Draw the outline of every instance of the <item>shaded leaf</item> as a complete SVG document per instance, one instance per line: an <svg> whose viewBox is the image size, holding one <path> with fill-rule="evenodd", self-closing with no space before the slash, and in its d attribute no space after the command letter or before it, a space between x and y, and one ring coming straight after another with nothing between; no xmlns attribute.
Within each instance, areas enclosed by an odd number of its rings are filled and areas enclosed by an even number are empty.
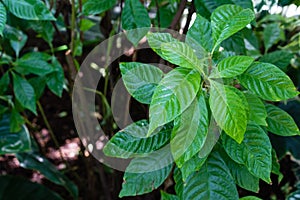
<svg viewBox="0 0 300 200"><path fill-rule="evenodd" d="M28 81L34 89L37 101L43 94L45 89L46 83L46 78L44 77L32 77L34 78L30 78Z"/></svg>
<svg viewBox="0 0 300 200"><path fill-rule="evenodd" d="M54 57L52 57L52 62L53 72L47 75L47 85L50 90L56 95L59 97L61 97L63 92L64 86L65 85L64 82L65 81L64 72L62 67L58 60Z"/></svg>
<svg viewBox="0 0 300 200"><path fill-rule="evenodd" d="M287 51L283 50L280 50L276 51L266 54L259 59L260 62L264 62L273 64L278 67L282 70L285 71L287 70L287 66L289 65L292 58L294 57L293 54Z"/></svg>
<svg viewBox="0 0 300 200"><path fill-rule="evenodd" d="M276 23L271 23L273 24L269 24L264 28L263 35L264 40L265 52L267 52L267 50L280 40L280 36L282 31L278 24Z"/></svg>
<svg viewBox="0 0 300 200"><path fill-rule="evenodd" d="M7 71L0 79L0 95L5 93L7 91L10 81L9 73Z"/></svg>
<svg viewBox="0 0 300 200"><path fill-rule="evenodd" d="M280 171L280 164L275 151L276 150L272 149L272 173L273 173L277 175L278 175L278 182L281 182L282 178L283 180L283 175Z"/></svg>
<svg viewBox="0 0 300 200"><path fill-rule="evenodd" d="M6 26L3 33L4 37L9 39L10 44L14 51L15 51L16 55L16 57L19 57L19 54L21 50L25 45L25 44L27 41L28 37L21 31L13 27L6 25Z"/></svg>
<svg viewBox="0 0 300 200"><path fill-rule="evenodd" d="M161 200L180 200L178 196L171 194L169 194L161 190L160 192L161 196Z"/></svg>
<svg viewBox="0 0 300 200"><path fill-rule="evenodd" d="M15 70L22 74L26 74L30 73L35 74L39 76L44 76L52 72L53 70L52 66L44 60L41 60L36 58L32 56L31 59L29 59L23 60L22 58L18 60L14 63L15 67Z"/></svg>
<svg viewBox="0 0 300 200"><path fill-rule="evenodd" d="M82 11L84 15L93 15L100 14L112 8L117 2L116 0L86 0L82 7Z"/></svg>
<svg viewBox="0 0 300 200"><path fill-rule="evenodd" d="M183 164L180 169L182 176L182 180L184 181L192 174L197 171L199 171L205 162L207 158L207 156L202 158L199 157L198 154L196 154L190 159L184 163Z"/></svg>
<svg viewBox="0 0 300 200"><path fill-rule="evenodd" d="M10 117L10 132L15 133L20 132L22 130L22 126L23 126L25 122L24 119L20 113L14 108L11 110Z"/></svg>
<svg viewBox="0 0 300 200"><path fill-rule="evenodd" d="M0 36L3 36L3 31L5 27L6 21L7 20L6 11L5 7L1 1L0 3Z"/></svg>

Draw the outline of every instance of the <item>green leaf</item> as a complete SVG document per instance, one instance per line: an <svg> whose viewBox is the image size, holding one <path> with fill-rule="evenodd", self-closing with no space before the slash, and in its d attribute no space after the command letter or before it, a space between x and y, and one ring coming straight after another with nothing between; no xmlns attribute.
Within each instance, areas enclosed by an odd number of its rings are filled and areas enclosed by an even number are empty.
<svg viewBox="0 0 300 200"><path fill-rule="evenodd" d="M161 200L180 200L178 196L171 194L169 194L161 190L160 192L161 196Z"/></svg>
<svg viewBox="0 0 300 200"><path fill-rule="evenodd" d="M33 87L30 84L27 80L14 73L12 73L13 79L13 88L16 99L18 100L23 107L28 109L34 113L35 114L37 114L36 109L36 99Z"/></svg>
<svg viewBox="0 0 300 200"><path fill-rule="evenodd" d="M122 28L126 30L127 38L132 42L134 46L137 46L138 42L146 35L150 28L151 24L151 22L146 9L143 5L139 0L126 0L125 2L125 6L124 6L121 18L122 22Z"/></svg>
<svg viewBox="0 0 300 200"><path fill-rule="evenodd" d="M202 167L199 172L196 172L192 175L188 177L185 183L185 186L183 190L183 199L211 199L226 200L230 199L233 200L238 199L238 193L233 179L225 162L222 158L218 152L214 151L208 158L204 165Z"/></svg>
<svg viewBox="0 0 300 200"><path fill-rule="evenodd" d="M267 63L262 63L256 62L250 66L246 72L239 77L239 80L243 86L253 92L257 95L265 100L276 101L284 100L295 97L298 93L293 83L287 75L275 66L271 64Z"/></svg>
<svg viewBox="0 0 300 200"><path fill-rule="evenodd" d="M123 177L124 181L122 185L122 189L118 197L130 196L134 196L147 193L152 191L160 186L165 180L169 175L172 169L171 161L167 166L165 162L164 164L166 158L165 155L161 155L160 153L154 152L154 154L150 154L148 157L136 158L132 160L127 168ZM154 169L153 166L156 166L157 169Z"/></svg>
<svg viewBox="0 0 300 200"><path fill-rule="evenodd" d="M149 110L150 114L150 122L149 127L148 136L158 127L163 125L174 120L178 116L191 104L195 97L200 87L201 77L197 70L188 69L179 67L174 69L167 74L161 81L155 90L152 99Z"/></svg>
<svg viewBox="0 0 300 200"><path fill-rule="evenodd" d="M259 59L260 62L263 62L270 63L280 68L281 70L286 71L287 71L287 66L290 64L291 60L294 56L293 54L287 51L283 50L280 50L276 51L266 54Z"/></svg>
<svg viewBox="0 0 300 200"><path fill-rule="evenodd" d="M25 121L21 114L14 108L13 108L10 114L10 132L14 133L19 132L22 130L22 126L24 125Z"/></svg>
<svg viewBox="0 0 300 200"><path fill-rule="evenodd" d="M18 0L17 2L14 0L3 0L3 2L11 13L18 17L22 19L29 20L56 20L52 14L43 2L44 1L36 0Z"/></svg>
<svg viewBox="0 0 300 200"><path fill-rule="evenodd" d="M253 122L259 125L266 126L267 124L266 120L267 114L267 112L264 103L255 95L249 92L244 93L244 94L247 100L249 107L249 114L248 118L249 122Z"/></svg>
<svg viewBox="0 0 300 200"><path fill-rule="evenodd" d="M45 89L46 83L46 78L44 77L32 77L34 78L30 78L28 81L34 89L36 98L38 100L43 94Z"/></svg>
<svg viewBox="0 0 300 200"><path fill-rule="evenodd" d="M218 77L225 78L231 78L241 74L245 71L246 71L249 66L251 65L254 60L254 59L248 56L230 56L232 57L228 57L219 62L218 66L218 72L214 71L215 73L210 76L212 78L220 78Z"/></svg>
<svg viewBox="0 0 300 200"><path fill-rule="evenodd" d="M10 126L11 120L10 122L11 117L10 115L4 114L0 120L0 155L7 154L22 152L28 151L31 149L31 145L30 136L28 131L26 127L23 125L20 131L16 133L14 133L10 132Z"/></svg>
<svg viewBox="0 0 300 200"><path fill-rule="evenodd" d="M6 72L0 79L0 95L5 93L7 91L10 81L9 72Z"/></svg>
<svg viewBox="0 0 300 200"><path fill-rule="evenodd" d="M222 42L221 45L226 51L229 51L234 52L238 55L241 55L246 54L246 49L244 39L244 35L240 32L238 32L236 33Z"/></svg>
<svg viewBox="0 0 300 200"><path fill-rule="evenodd" d="M167 33L148 33L147 35L147 39L150 47L161 57L163 58L163 55L161 51L161 45L165 43L174 42L178 42L178 40L172 37L171 34Z"/></svg>
<svg viewBox="0 0 300 200"><path fill-rule="evenodd" d="M299 130L292 117L287 113L283 110L275 106L270 104L266 104L267 114L268 112L267 121L267 125L268 123L267 130L273 133L274 134L281 136L289 136L300 135L300 134Z"/></svg>
<svg viewBox="0 0 300 200"><path fill-rule="evenodd" d="M50 190L46 187L40 184L34 183L27 180L23 178L16 176L12 176L6 175L4 176L0 176L0 186L1 184L0 192L0 196L2 200L22 199L39 200L43 199L44 200L63 200L58 194Z"/></svg>
<svg viewBox="0 0 300 200"><path fill-rule="evenodd" d="M160 16L156 15L155 24L156 25L158 26L158 17L159 17L160 27L163 28L168 28L170 26L173 19L176 13L177 9L177 2L175 3L171 2L167 4L159 7L159 15Z"/></svg>
<svg viewBox="0 0 300 200"><path fill-rule="evenodd" d="M177 42L163 43L161 46L162 58L163 58L173 64L183 67L194 69L199 69L200 72L203 71L202 67L200 66L200 62L197 57L192 48L185 43L176 41Z"/></svg>
<svg viewBox="0 0 300 200"><path fill-rule="evenodd" d="M225 132L227 134L239 143L241 143L243 139L247 124L247 115L246 111L247 109L244 104L243 99L239 98L244 94L235 88L230 86L223 85L217 82L210 80L211 85L210 96L209 100L212 113L217 123Z"/></svg>
<svg viewBox="0 0 300 200"><path fill-rule="evenodd" d="M86 0L82 7L82 11L84 15L93 15L100 14L110 9L115 5L116 5L117 1L115 0Z"/></svg>
<svg viewBox="0 0 300 200"><path fill-rule="evenodd" d="M280 171L280 164L275 151L276 150L272 149L272 173L273 173L277 175L278 175L278 182L280 183L283 178L283 174Z"/></svg>
<svg viewBox="0 0 300 200"><path fill-rule="evenodd" d="M186 43L191 46L194 50L198 49L196 45L197 43L208 52L209 52L212 50L213 46L213 40L211 36L212 34L211 25L209 21L203 17L201 15L197 14L195 21L189 30L188 30L186 38Z"/></svg>
<svg viewBox="0 0 300 200"><path fill-rule="evenodd" d="M174 188L178 197L181 199L182 199L184 184L182 177L182 175L180 169L175 166L174 172L173 173L173 177L175 182L175 186Z"/></svg>
<svg viewBox="0 0 300 200"><path fill-rule="evenodd" d="M78 195L78 191L77 187L72 181L59 171L56 168L50 161L34 152L31 152L27 153L19 153L15 155L20 163L20 166L27 169L36 170L40 172L42 174L49 180L56 184L60 185L66 188L75 199Z"/></svg>
<svg viewBox="0 0 300 200"><path fill-rule="evenodd" d="M47 85L50 90L56 95L59 97L63 96L62 95L65 83L63 82L65 81L64 72L62 67L58 60L54 57L52 57L52 66L54 69L55 70L51 73L47 75Z"/></svg>
<svg viewBox="0 0 300 200"><path fill-rule="evenodd" d="M242 200L263 200L259 198L254 196L246 196L239 199Z"/></svg>
<svg viewBox="0 0 300 200"><path fill-rule="evenodd" d="M273 24L268 24L264 29L263 34L265 50L266 53L267 51L267 50L280 40L282 30L281 29L277 23L271 23Z"/></svg>
<svg viewBox="0 0 300 200"><path fill-rule="evenodd" d="M189 160L200 151L204 144L206 139L209 125L208 112L206 105L205 97L203 92L199 92L197 96L189 107L178 117L174 121L174 127L172 133L172 139L170 143L171 147L171 151L175 161L178 167L181 168L185 162Z"/></svg>
<svg viewBox="0 0 300 200"><path fill-rule="evenodd" d="M207 156L202 158L199 157L198 154L196 154L190 159L184 163L180 169L182 176L183 181L187 181L185 180L192 174L197 171L199 171L205 162L207 158Z"/></svg>
<svg viewBox="0 0 300 200"><path fill-rule="evenodd" d="M130 158L138 156L142 156L146 154L157 150L164 146L170 141L170 138L172 127L171 123L165 126L154 135L150 137L146 137L147 132L149 124L148 124L147 120L141 120L128 126L113 136L105 146L103 152L104 150L105 155L114 157L123 158Z"/></svg>
<svg viewBox="0 0 300 200"><path fill-rule="evenodd" d="M39 37L42 37L51 47L53 39L53 38L55 34L54 33L55 30L51 22L49 21L30 21L29 24L30 28L31 28L36 32L37 32ZM36 53L40 53L38 52L33 52ZM31 54L33 53L28 53Z"/></svg>
<svg viewBox="0 0 300 200"><path fill-rule="evenodd" d="M14 63L16 71L22 74L26 74L30 73L35 74L39 76L44 76L52 72L53 70L52 66L44 60L40 60L34 57L30 57L32 58L30 59L23 60L22 58L18 60Z"/></svg>
<svg viewBox="0 0 300 200"><path fill-rule="evenodd" d="M272 147L269 139L267 135L264 130L257 125L249 125L245 134L245 137L241 144L236 143L233 139L224 134L222 136L223 145L225 150L232 159L237 163L245 165L252 174L260 178L268 183L271 183L270 175L272 167L272 156L271 151Z"/></svg>
<svg viewBox="0 0 300 200"><path fill-rule="evenodd" d="M16 55L16 57L19 57L19 54L21 50L25 45L27 41L27 35L26 35L21 31L15 28L8 25L7 24L4 30L3 34L5 38L9 39L10 44L14 51L15 51Z"/></svg>
<svg viewBox="0 0 300 200"><path fill-rule="evenodd" d="M131 95L133 97L140 102L146 104L150 104L152 97L153 94L156 87L161 80L163 76L163 73L159 68L152 65L135 62L131 62L129 63L120 63L120 69L122 74L122 78L126 87L128 91Z"/></svg>
<svg viewBox="0 0 300 200"><path fill-rule="evenodd" d="M0 2L0 36L3 36L3 30L4 30L7 19L5 6L1 3L3 2Z"/></svg>
<svg viewBox="0 0 300 200"><path fill-rule="evenodd" d="M91 28L97 24L95 23L91 20L87 19L82 19L80 22L80 30L83 31L87 31ZM96 1L91 1L94 2ZM112 1L107 1L110 2Z"/></svg>
<svg viewBox="0 0 300 200"><path fill-rule="evenodd" d="M224 5L219 7L212 13L211 18L212 34L214 41L214 45L213 50L223 41L229 37L245 27L248 24L255 18L255 16L254 12L250 9L244 9L241 7L234 5Z"/></svg>

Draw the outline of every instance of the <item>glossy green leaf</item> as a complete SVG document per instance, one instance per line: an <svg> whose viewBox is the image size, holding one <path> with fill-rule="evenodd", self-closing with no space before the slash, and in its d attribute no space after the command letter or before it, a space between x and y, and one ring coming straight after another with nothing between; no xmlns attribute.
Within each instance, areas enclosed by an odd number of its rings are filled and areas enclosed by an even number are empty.
<svg viewBox="0 0 300 200"><path fill-rule="evenodd" d="M267 124L266 120L267 114L267 112L264 103L255 95L249 92L244 93L244 94L247 100L249 107L249 116L248 118L249 122L253 122L259 125L266 126Z"/></svg>
<svg viewBox="0 0 300 200"><path fill-rule="evenodd" d="M62 95L65 83L65 81L64 72L62 67L58 60L54 57L52 57L52 66L54 69L55 70L51 73L47 75L47 85L50 90L56 95L59 97L63 96Z"/></svg>
<svg viewBox="0 0 300 200"><path fill-rule="evenodd" d="M30 59L23 60L22 58L18 60L14 63L15 67L15 70L19 72L19 73L26 74L30 73L35 74L39 76L44 76L52 72L53 70L52 66L44 60L40 60L34 57L30 57L32 58Z"/></svg>
<svg viewBox="0 0 300 200"><path fill-rule="evenodd" d="M34 88L35 94L37 100L40 99L40 98L43 94L46 86L46 78L44 77L33 77L34 78L30 78L28 81L33 88Z"/></svg>
<svg viewBox="0 0 300 200"><path fill-rule="evenodd" d="M282 31L278 24L276 23L271 23L273 24L268 24L264 29L263 34L265 50L267 53L267 50L280 40L281 31Z"/></svg>
<svg viewBox="0 0 300 200"><path fill-rule="evenodd" d="M0 3L0 36L3 36L3 31L5 27L6 21L7 20L6 11L5 7L1 1Z"/></svg>
<svg viewBox="0 0 300 200"><path fill-rule="evenodd" d="M176 194L180 199L182 199L183 193L184 183L182 178L182 174L180 170L180 169L175 166L174 173L173 171L173 176L175 183L174 190L175 188Z"/></svg>
<svg viewBox="0 0 300 200"><path fill-rule="evenodd" d="M292 117L287 113L283 110L275 106L270 104L266 104L267 114L268 114L267 118L267 122L268 126L267 127L268 131L281 136L289 136L300 135L300 134L299 130Z"/></svg>
<svg viewBox="0 0 300 200"><path fill-rule="evenodd" d="M211 18L212 34L214 41L214 45L213 50L223 41L243 28L252 21L255 17L254 12L250 9L243 9L242 7L234 5L224 5L219 7L212 13Z"/></svg>
<svg viewBox="0 0 300 200"><path fill-rule="evenodd" d="M213 40L211 36L212 34L211 26L210 22L199 14L197 14L195 21L189 30L188 30L186 38L186 43L192 47L194 50L198 49L197 44L196 46L197 43L208 52L209 52L212 50L213 46Z"/></svg>
<svg viewBox="0 0 300 200"><path fill-rule="evenodd" d="M1 200L9 200L16 199L14 200L22 199L39 200L43 199L44 200L63 200L58 194L50 190L46 187L40 184L34 183L27 180L23 178L16 176L11 176L8 175L4 176L0 176L0 186L1 184L0 193Z"/></svg>
<svg viewBox="0 0 300 200"><path fill-rule="evenodd" d="M126 0L125 2L125 6L124 6L121 18L122 20L122 25L123 29L127 31L126 33L127 37L134 45L135 46L137 46L138 42L146 35L150 28L151 24L151 22L146 9L142 3L138 0Z"/></svg>
<svg viewBox="0 0 300 200"><path fill-rule="evenodd" d="M170 137L172 128L171 124L166 125L154 135L150 137L146 137L147 132L149 124L148 124L147 120L141 120L128 126L113 136L105 146L103 152L108 156L116 157L121 158L130 158L138 156L142 156L148 153L150 153L159 149L165 145L170 141Z"/></svg>
<svg viewBox="0 0 300 200"><path fill-rule="evenodd" d="M293 54L285 50L279 50L277 51L276 51L266 54L259 59L260 62L263 62L270 63L280 68L281 70L286 71L287 71L287 66L290 64L291 60L294 56Z"/></svg>
<svg viewBox="0 0 300 200"><path fill-rule="evenodd" d="M163 76L163 73L159 68L152 65L135 62L132 62L128 63L120 63L120 68L122 75L122 79L127 89L131 96L135 98L138 101L145 104L150 104L152 97L153 94L156 87L161 80Z"/></svg>
<svg viewBox="0 0 300 200"><path fill-rule="evenodd" d="M222 158L218 152L214 151L208 158L204 165L202 167L199 172L196 172L187 178L183 191L183 199L211 199L226 200L230 199L233 200L238 199L238 193L236 188L235 183L225 162Z"/></svg>
<svg viewBox="0 0 300 200"><path fill-rule="evenodd" d="M36 109L36 99L33 87L30 84L27 80L23 78L16 74L12 73L13 79L13 88L16 99L18 100L23 107L28 109L34 113L37 114Z"/></svg>
<svg viewBox="0 0 300 200"><path fill-rule="evenodd" d="M238 55L245 55L246 53L246 49L245 45L244 36L241 32L238 32L236 33L225 40L221 43L221 45L226 51L235 52L237 56Z"/></svg>
<svg viewBox="0 0 300 200"><path fill-rule="evenodd" d="M7 91L10 81L9 73L7 71L0 79L0 95L5 93Z"/></svg>
<svg viewBox="0 0 300 200"><path fill-rule="evenodd" d="M178 117L174 121L174 127L172 131L172 139L170 143L171 147L171 151L175 161L178 167L181 168L185 162L192 158L192 157L198 153L203 146L205 142L207 135L209 123L208 114L204 93L200 92L199 93L190 106Z"/></svg>
<svg viewBox="0 0 300 200"><path fill-rule="evenodd" d="M177 42L163 43L161 46L162 58L163 58L173 64L183 67L194 69L199 69L199 71L202 71L202 67L200 66L200 62L197 57L192 48L185 43L176 41Z"/></svg>
<svg viewBox="0 0 300 200"><path fill-rule="evenodd" d="M183 164L180 169L182 176L182 180L184 181L192 174L197 171L199 171L205 162L207 158L207 156L202 158L199 157L198 154L197 154Z"/></svg>
<svg viewBox="0 0 300 200"><path fill-rule="evenodd" d="M171 194L169 194L161 190L160 192L161 196L161 200L180 200L178 196Z"/></svg>
<svg viewBox="0 0 300 200"><path fill-rule="evenodd" d="M242 200L263 200L259 198L254 196L246 196L239 199Z"/></svg>
<svg viewBox="0 0 300 200"><path fill-rule="evenodd" d="M115 5L116 5L117 1L115 0L86 0L82 7L82 11L84 15L93 15L100 14L110 9Z"/></svg>
<svg viewBox="0 0 300 200"><path fill-rule="evenodd" d="M244 139L241 144L239 144L231 138L224 134L222 136L222 140L225 150L232 159L237 163L245 165L252 174L260 178L268 183L271 183L270 175L272 167L272 155L271 151L272 147L269 139L267 135L262 128L257 125L249 125L245 134Z"/></svg>
<svg viewBox="0 0 300 200"><path fill-rule="evenodd" d="M0 120L0 154L8 154L22 152L29 151L31 148L31 144L29 132L25 126L22 126L20 131L15 133L10 132L10 123L11 123L10 119L10 115L4 114Z"/></svg>
<svg viewBox="0 0 300 200"><path fill-rule="evenodd" d="M147 35L147 39L150 47L161 57L163 58L162 51L161 53L161 48L162 44L172 42L178 42L178 40L172 37L171 34L167 33L148 33Z"/></svg>
<svg viewBox="0 0 300 200"><path fill-rule="evenodd" d="M225 132L227 134L239 143L241 143L243 139L247 124L247 115L246 111L247 109L244 103L240 96L244 95L240 91L233 87L229 86L223 85L217 82L210 80L211 85L210 96L209 100L211 109L212 110L212 114L217 123Z"/></svg>
<svg viewBox="0 0 300 200"><path fill-rule="evenodd" d="M149 110L150 114L150 122L149 127L148 136L158 127L170 122L180 115L193 101L200 87L201 77L197 70L188 69L179 67L172 70L164 77L155 90L152 99Z"/></svg>
<svg viewBox="0 0 300 200"><path fill-rule="evenodd" d="M278 101L287 99L295 97L298 93L293 83L287 75L275 66L271 64L267 63L262 63L256 62L250 66L246 72L239 77L239 79L242 85L263 99L273 101Z"/></svg>
<svg viewBox="0 0 300 200"><path fill-rule="evenodd" d="M3 2L11 13L18 17L22 19L31 20L56 20L52 14L46 6L43 1L37 0L3 0Z"/></svg>
<svg viewBox="0 0 300 200"><path fill-rule="evenodd" d="M218 67L218 71L214 71L216 72L209 77L214 77L220 78L218 77L225 78L231 78L241 74L245 71L246 71L249 66L251 65L254 60L254 59L248 56L230 56L232 57L228 57L219 62L217 66Z"/></svg>
<svg viewBox="0 0 300 200"><path fill-rule="evenodd" d="M34 152L31 152L27 153L19 153L15 155L20 163L20 166L27 169L36 170L40 172L42 174L49 180L56 184L60 185L66 188L75 199L76 199L78 195L78 191L77 187L72 181L59 171L56 168L50 161Z"/></svg>
<svg viewBox="0 0 300 200"><path fill-rule="evenodd" d="M122 189L119 195L119 197L129 196L133 196L147 193L152 191L160 186L165 180L169 175L172 169L172 162L164 163L170 161L165 156L160 154L161 153L154 152L154 154L151 154L147 157L136 158L132 160L127 168L123 177L124 181L122 185ZM154 166L157 168L155 170Z"/></svg>

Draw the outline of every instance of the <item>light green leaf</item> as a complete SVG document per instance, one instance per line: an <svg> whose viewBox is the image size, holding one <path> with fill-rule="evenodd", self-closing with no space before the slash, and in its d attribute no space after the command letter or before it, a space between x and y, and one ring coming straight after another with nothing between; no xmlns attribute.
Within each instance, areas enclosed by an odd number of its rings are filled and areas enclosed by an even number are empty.
<svg viewBox="0 0 300 200"><path fill-rule="evenodd" d="M149 130L147 135L149 136L156 128L174 120L178 116L190 105L196 96L201 84L201 77L197 70L188 69L179 67L172 70L164 77L155 90L152 99L149 110L150 114L150 119Z"/></svg>
<svg viewBox="0 0 300 200"><path fill-rule="evenodd" d="M82 11L84 15L93 15L100 14L108 10L114 6L117 2L116 0L86 0L82 7Z"/></svg>
<svg viewBox="0 0 300 200"><path fill-rule="evenodd" d="M87 19L82 19L80 22L80 30L83 31L87 31L91 28L97 24L92 21L93 20ZM96 1L91 1L94 2ZM109 2L111 2L110 0Z"/></svg>
<svg viewBox="0 0 300 200"><path fill-rule="evenodd" d="M6 72L0 79L0 95L5 93L7 91L10 81L9 72Z"/></svg>
<svg viewBox="0 0 300 200"><path fill-rule="evenodd" d="M231 78L241 74L245 71L246 71L249 66L251 65L254 60L254 59L248 56L230 56L232 57L228 57L219 62L217 66L218 67L218 71L214 71L216 72L209 77L217 78L221 77L222 78Z"/></svg>
<svg viewBox="0 0 300 200"><path fill-rule="evenodd" d="M152 65L135 62L131 62L129 63L120 63L120 69L122 74L122 78L126 87L128 91L131 95L133 97L138 101L145 104L150 104L152 97L153 94L156 87L161 80L163 76L163 73L159 68Z"/></svg>
<svg viewBox="0 0 300 200"><path fill-rule="evenodd" d="M51 73L47 75L47 85L50 90L56 95L59 97L63 96L62 95L65 83L65 81L64 72L62 67L58 60L54 57L52 57L52 66L54 69L55 70Z"/></svg>
<svg viewBox="0 0 300 200"><path fill-rule="evenodd" d="M224 134L222 136L222 140L225 150L230 157L237 163L245 165L252 174L260 178L268 183L271 183L270 175L272 167L272 155L271 151L272 147L269 139L267 135L264 130L257 125L249 125L245 134L244 139L241 144L239 144L228 136Z"/></svg>
<svg viewBox="0 0 300 200"><path fill-rule="evenodd" d="M223 41L243 28L252 21L255 17L255 16L254 12L250 9L243 9L242 7L234 5L231 5L227 4L229 5L224 5L219 7L212 13L211 18L212 34L214 41L214 45L213 50Z"/></svg>
<svg viewBox="0 0 300 200"><path fill-rule="evenodd" d="M161 196L161 200L180 200L178 196L171 194L169 194L161 190L160 192Z"/></svg>
<svg viewBox="0 0 300 200"><path fill-rule="evenodd" d="M289 77L283 72L275 66L271 64L267 63L262 63L256 62L250 66L246 72L239 77L239 80L243 86L253 92L257 95L265 100L276 101L284 100L295 97L298 93L293 83Z"/></svg>
<svg viewBox="0 0 300 200"><path fill-rule="evenodd" d="M170 124L166 125L154 135L150 137L146 137L147 132L149 124L148 124L147 120L141 120L128 126L114 135L105 146L103 152L104 150L105 155L114 157L123 158L130 158L138 156L142 156L148 153L150 153L159 149L165 145L170 141L170 137L172 129L172 125Z"/></svg>
<svg viewBox="0 0 300 200"><path fill-rule="evenodd" d="M181 168L185 162L192 158L192 157L198 153L203 146L205 142L207 135L209 123L208 115L208 111L206 105L205 97L203 92L199 92L197 96L189 107L178 117L174 121L174 127L172 133L172 139L170 143L171 147L171 151L175 161L178 167Z"/></svg>
<svg viewBox="0 0 300 200"><path fill-rule="evenodd" d="M196 19L194 23L188 31L187 34L186 39L186 43L196 50L199 49L201 50L202 49L198 47L198 44L208 52L210 52L211 51L213 47L213 43L211 26L210 22L199 14L197 14Z"/></svg>
<svg viewBox="0 0 300 200"><path fill-rule="evenodd" d="M259 198L254 196L246 196L239 199L242 200L263 200Z"/></svg>
<svg viewBox="0 0 300 200"><path fill-rule="evenodd" d="M249 92L245 92L244 94L247 100L249 107L249 116L248 118L249 122L253 122L259 125L266 126L267 124L266 120L267 114L267 112L264 103L255 95Z"/></svg>
<svg viewBox="0 0 300 200"><path fill-rule="evenodd" d="M267 52L267 50L280 40L280 36L282 31L278 24L276 23L271 23L273 24L269 24L264 28L263 35L264 40L265 52Z"/></svg>
<svg viewBox="0 0 300 200"><path fill-rule="evenodd" d="M192 174L197 171L199 171L205 162L207 158L207 156L202 158L199 157L198 154L196 154L190 159L184 163L180 169L182 176L183 181L187 181L185 180Z"/></svg>
<svg viewBox="0 0 300 200"><path fill-rule="evenodd" d="M31 145L30 136L28 129L24 125L22 126L20 131L13 134L10 130L10 126L11 120L10 122L11 117L10 115L4 114L0 120L0 155L7 154L30 151L29 150L31 149Z"/></svg>
<svg viewBox="0 0 300 200"><path fill-rule="evenodd" d="M41 60L34 57L30 57L32 58L30 59L23 60L22 58L17 60L14 64L15 66L15 70L20 73L22 74L26 74L30 73L35 74L39 76L44 76L52 72L53 70L52 66L44 60Z"/></svg>
<svg viewBox="0 0 300 200"><path fill-rule="evenodd" d="M128 39L132 42L134 46L137 46L138 42L146 35L150 28L151 24L151 22L146 9L142 3L138 0L126 0L125 2L125 6L124 6L121 18L122 20L122 25L123 29L127 31L126 34Z"/></svg>
<svg viewBox="0 0 300 200"><path fill-rule="evenodd" d="M263 62L270 63L280 68L281 70L286 71L287 71L287 66L290 64L291 60L294 56L293 54L285 50L279 50L277 51L276 51L266 54L259 59L260 62Z"/></svg>
<svg viewBox="0 0 300 200"><path fill-rule="evenodd" d="M238 199L238 193L236 188L235 183L225 162L222 158L218 152L214 151L208 158L204 165L202 167L199 172L196 172L187 178L184 188L183 193L183 199L210 199L227 200L229 199L233 200Z"/></svg>
<svg viewBox="0 0 300 200"><path fill-rule="evenodd" d="M147 39L150 47L161 57L163 58L163 55L161 51L161 45L165 43L174 42L179 42L179 41L171 36L171 34L167 33L148 33L147 35Z"/></svg>
<svg viewBox="0 0 300 200"><path fill-rule="evenodd" d="M43 2L44 1L36 0L3 0L3 2L11 13L18 17L22 19L29 20L56 20L52 14Z"/></svg>
<svg viewBox="0 0 300 200"><path fill-rule="evenodd" d="M3 2L0 2L0 36L3 36L3 30L4 30L7 19L5 6L1 3Z"/></svg>
<svg viewBox="0 0 300 200"><path fill-rule="evenodd" d="M267 127L268 131L269 131L277 135L284 136L289 136L300 135L299 129L291 116L283 110L275 106L270 104L266 104L267 114L268 112L267 121L268 126Z"/></svg>
<svg viewBox="0 0 300 200"><path fill-rule="evenodd" d="M210 80L211 85L210 96L209 100L212 113L217 123L225 132L227 134L239 143L241 143L243 139L247 124L247 115L246 111L247 109L243 101L244 100L239 97L243 95L240 91L233 87L221 84L217 82Z"/></svg>
<svg viewBox="0 0 300 200"><path fill-rule="evenodd" d="M12 73L13 77L13 87L14 93L16 98L24 108L26 108L33 112L35 114L37 114L36 109L36 99L33 87L30 84L27 80L23 78L16 74Z"/></svg>

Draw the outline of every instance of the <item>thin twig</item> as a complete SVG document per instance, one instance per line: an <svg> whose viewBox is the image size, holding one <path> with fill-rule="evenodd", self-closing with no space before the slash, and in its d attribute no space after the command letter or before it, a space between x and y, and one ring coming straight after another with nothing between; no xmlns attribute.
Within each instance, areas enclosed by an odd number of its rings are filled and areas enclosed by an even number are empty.
<svg viewBox="0 0 300 200"><path fill-rule="evenodd" d="M157 11L157 16L158 26L160 29L160 16L159 5L158 0L155 0L156 7Z"/></svg>
<svg viewBox="0 0 300 200"><path fill-rule="evenodd" d="M75 5L75 0L72 0L72 4L71 7L72 5L71 20L71 42L70 47L72 55L74 56L75 40L75 36L76 32L75 34L76 23L75 8L76 10Z"/></svg>
<svg viewBox="0 0 300 200"><path fill-rule="evenodd" d="M185 8L187 1L188 0L182 0L180 3L178 10L174 17L170 26L170 29L175 29L175 28L179 21Z"/></svg>
<svg viewBox="0 0 300 200"><path fill-rule="evenodd" d="M191 20L192 16L195 11L195 9L193 1L191 2L191 6L190 6L186 22L185 26L183 30L183 34L186 34L190 25Z"/></svg>

